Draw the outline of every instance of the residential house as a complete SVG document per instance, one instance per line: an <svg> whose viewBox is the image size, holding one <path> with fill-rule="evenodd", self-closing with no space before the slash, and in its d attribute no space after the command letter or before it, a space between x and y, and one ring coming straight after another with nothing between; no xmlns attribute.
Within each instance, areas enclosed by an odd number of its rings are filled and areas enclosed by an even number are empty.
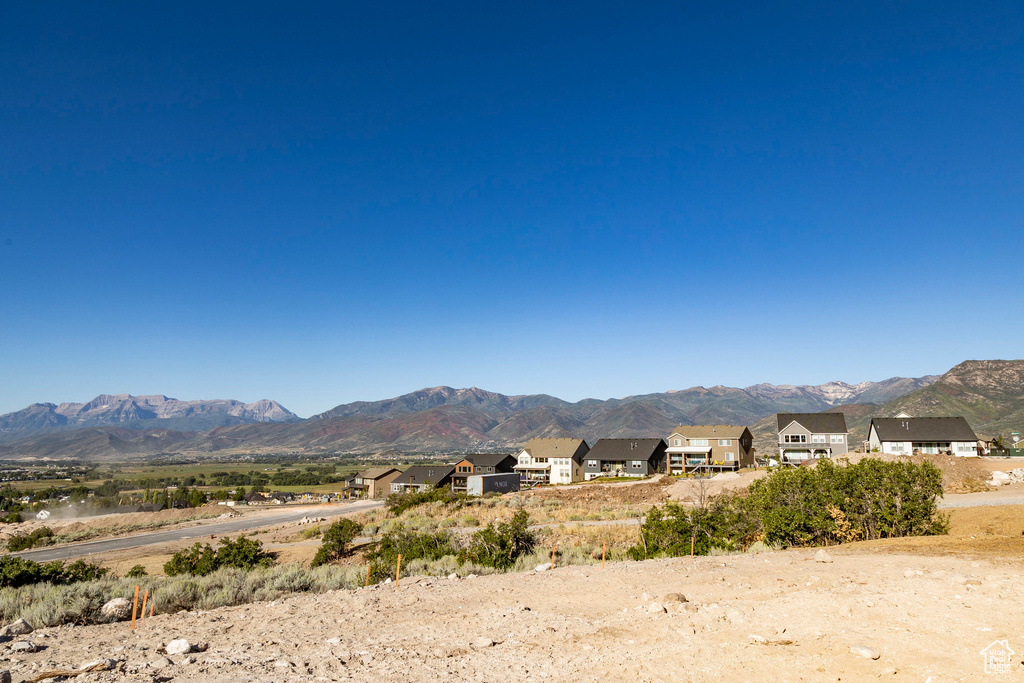
<svg viewBox="0 0 1024 683"><path fill-rule="evenodd" d="M584 459L584 479L589 480L600 477L641 477L664 471L667 445L662 438L635 438L629 439L615 438L613 439L599 439L587 453Z"/></svg>
<svg viewBox="0 0 1024 683"><path fill-rule="evenodd" d="M392 481L390 487L391 493L403 493L420 492L431 488L449 485L456 468L452 465L417 465L409 468Z"/></svg>
<svg viewBox="0 0 1024 683"><path fill-rule="evenodd" d="M667 457L667 470L669 474L700 473L705 474L754 466L752 435L748 427L733 425L679 425L668 438Z"/></svg>
<svg viewBox="0 0 1024 683"><path fill-rule="evenodd" d="M869 426L868 439L868 446L871 451L908 456L916 454L947 454L959 456L977 456L979 452L979 439L964 417L915 417L901 416L893 418L873 418Z"/></svg>
<svg viewBox="0 0 1024 683"><path fill-rule="evenodd" d="M812 459L837 457L847 453L849 434L843 413L833 412L824 413L777 413L779 459L782 464L795 464Z"/></svg>
<svg viewBox="0 0 1024 683"><path fill-rule="evenodd" d="M454 465L455 471L452 476L452 488L456 491L466 491L468 477L475 474L479 475L501 473L511 473L517 463L516 456L509 454L475 454L468 455Z"/></svg>
<svg viewBox="0 0 1024 683"><path fill-rule="evenodd" d="M396 468L390 467L377 467L358 473L350 488L360 496L364 496L368 498L380 498L386 496L390 491L390 485L402 472Z"/></svg>
<svg viewBox="0 0 1024 683"><path fill-rule="evenodd" d="M573 438L532 438L517 456L517 463L514 468L520 474L522 483L529 486L540 484L566 484L583 480L583 461L590 448L583 439Z"/></svg>

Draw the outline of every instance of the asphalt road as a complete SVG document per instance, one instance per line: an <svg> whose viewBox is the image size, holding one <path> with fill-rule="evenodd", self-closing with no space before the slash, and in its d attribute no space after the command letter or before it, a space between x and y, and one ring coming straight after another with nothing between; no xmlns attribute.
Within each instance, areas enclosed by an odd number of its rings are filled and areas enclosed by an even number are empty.
<svg viewBox="0 0 1024 683"><path fill-rule="evenodd" d="M295 522L307 516L332 517L366 511L381 506L384 502L371 500L331 505L305 506L300 511L263 513L256 513L236 520L206 524L184 528L156 531L103 540L88 541L52 548L29 550L10 554L39 562L70 559L104 552L129 549L143 546L190 539L221 535L284 523Z"/></svg>

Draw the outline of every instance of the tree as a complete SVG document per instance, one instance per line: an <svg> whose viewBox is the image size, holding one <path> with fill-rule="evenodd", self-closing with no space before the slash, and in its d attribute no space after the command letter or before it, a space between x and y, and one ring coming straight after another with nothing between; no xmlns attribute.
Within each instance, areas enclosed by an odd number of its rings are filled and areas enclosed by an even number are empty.
<svg viewBox="0 0 1024 683"><path fill-rule="evenodd" d="M247 493L245 487L238 487L234 495L233 500L237 502L245 501L244 500Z"/></svg>
<svg viewBox="0 0 1024 683"><path fill-rule="evenodd" d="M362 525L350 519L342 519L332 524L323 535L321 546L311 563L311 567L317 567L338 560L347 553L349 543L362 531Z"/></svg>
<svg viewBox="0 0 1024 683"><path fill-rule="evenodd" d="M196 488L191 491L188 499L188 503L192 508L204 506L206 502L206 496L200 489Z"/></svg>

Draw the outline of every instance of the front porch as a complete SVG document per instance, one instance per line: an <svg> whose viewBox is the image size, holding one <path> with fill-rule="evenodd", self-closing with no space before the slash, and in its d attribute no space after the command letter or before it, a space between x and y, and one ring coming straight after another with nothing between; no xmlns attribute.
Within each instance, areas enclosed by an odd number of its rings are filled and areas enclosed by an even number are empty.
<svg viewBox="0 0 1024 683"><path fill-rule="evenodd" d="M823 445L811 445L798 448L793 448L782 445L779 450L779 463L785 465L796 466L805 461L832 457L832 451L831 447Z"/></svg>
<svg viewBox="0 0 1024 683"><path fill-rule="evenodd" d="M735 470L739 468L739 462L735 460L713 460L711 447L670 447L667 451L668 465L667 469L669 475L699 474L708 475L718 472Z"/></svg>
<svg viewBox="0 0 1024 683"><path fill-rule="evenodd" d="M546 484L550 482L550 463L540 464L534 464L524 465L520 464L513 467L514 471L519 473L521 485L523 487L535 486L539 484Z"/></svg>

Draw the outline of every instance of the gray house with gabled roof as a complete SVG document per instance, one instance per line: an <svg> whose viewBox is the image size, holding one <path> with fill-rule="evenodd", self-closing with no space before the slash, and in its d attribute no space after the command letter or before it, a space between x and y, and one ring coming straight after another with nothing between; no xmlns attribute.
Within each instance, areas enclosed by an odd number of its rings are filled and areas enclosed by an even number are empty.
<svg viewBox="0 0 1024 683"><path fill-rule="evenodd" d="M409 468L391 482L391 493L400 493L420 492L430 488L449 485L456 467L452 465L417 465Z"/></svg>
<svg viewBox="0 0 1024 683"><path fill-rule="evenodd" d="M843 413L828 412L824 413L777 413L779 459L782 464L798 464L803 461L822 458L832 458L848 453L849 434Z"/></svg>
<svg viewBox="0 0 1024 683"><path fill-rule="evenodd" d="M964 417L915 417L901 416L894 418L873 418L869 426L868 441L870 450L899 455L930 454L946 454L969 457L978 455L978 438Z"/></svg>
<svg viewBox="0 0 1024 683"><path fill-rule="evenodd" d="M664 471L666 458L667 443L662 438L635 438L629 439L610 438L598 440L584 457L584 479L589 480L600 477L641 477Z"/></svg>

